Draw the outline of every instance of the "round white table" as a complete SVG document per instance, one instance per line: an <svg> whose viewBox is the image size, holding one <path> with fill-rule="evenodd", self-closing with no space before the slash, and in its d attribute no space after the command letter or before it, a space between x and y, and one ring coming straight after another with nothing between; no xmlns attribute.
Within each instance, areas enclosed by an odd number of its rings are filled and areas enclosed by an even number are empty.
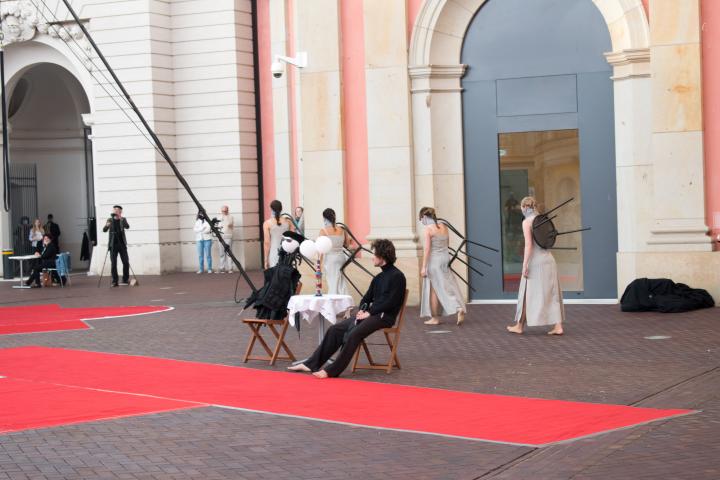
<svg viewBox="0 0 720 480"><path fill-rule="evenodd" d="M325 294L321 296L309 295L295 295L291 297L288 306L288 317L290 325L295 326L295 314L299 313L301 318L310 324L319 316L319 344L322 340L324 335L324 320L329 321L332 325L336 323L338 315L344 314L350 309L354 307L354 301L351 295Z"/></svg>

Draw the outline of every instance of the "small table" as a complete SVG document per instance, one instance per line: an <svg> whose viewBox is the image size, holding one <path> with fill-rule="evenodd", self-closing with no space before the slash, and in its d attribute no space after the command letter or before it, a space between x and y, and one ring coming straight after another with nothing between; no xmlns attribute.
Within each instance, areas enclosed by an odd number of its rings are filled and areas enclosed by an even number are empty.
<svg viewBox="0 0 720 480"><path fill-rule="evenodd" d="M25 260L29 260L39 258L33 254L34 255L13 256L7 257L11 260L19 261L20 267L20 285L14 286L11 288L30 288L32 287L24 285L23 263Z"/></svg>
<svg viewBox="0 0 720 480"><path fill-rule="evenodd" d="M295 295L291 297L287 307L289 312L288 318L290 325L295 326L295 314L299 313L302 318L311 325L315 318L320 317L319 328L319 343L322 342L324 334L324 318L332 324L337 322L337 315L345 313L350 309L354 307L354 301L351 295L326 294L321 296L309 295Z"/></svg>

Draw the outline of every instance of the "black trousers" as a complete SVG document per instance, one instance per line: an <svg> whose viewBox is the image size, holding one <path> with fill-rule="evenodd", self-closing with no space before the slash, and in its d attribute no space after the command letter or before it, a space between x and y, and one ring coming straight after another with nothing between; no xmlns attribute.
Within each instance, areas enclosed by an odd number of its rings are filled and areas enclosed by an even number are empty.
<svg viewBox="0 0 720 480"><path fill-rule="evenodd" d="M117 246L110 249L112 283L118 283L117 258L119 254L123 264L123 270L122 283L128 283L129 277L129 261L126 247L124 246Z"/></svg>
<svg viewBox="0 0 720 480"><path fill-rule="evenodd" d="M35 260L33 266L30 276L25 284L29 285L34 282L37 286L41 284L40 280L40 276L44 268L55 268L55 260Z"/></svg>
<svg viewBox="0 0 720 480"><path fill-rule="evenodd" d="M394 320L388 317L382 318L377 314L360 321L356 327L351 331L346 342L343 347L343 338L354 322L355 318L348 319L331 326L327 331L321 344L304 363L309 368L313 371L319 371L331 356L342 346L341 350L336 360L325 369L329 377L337 377L345 370L362 340L379 329L392 327Z"/></svg>

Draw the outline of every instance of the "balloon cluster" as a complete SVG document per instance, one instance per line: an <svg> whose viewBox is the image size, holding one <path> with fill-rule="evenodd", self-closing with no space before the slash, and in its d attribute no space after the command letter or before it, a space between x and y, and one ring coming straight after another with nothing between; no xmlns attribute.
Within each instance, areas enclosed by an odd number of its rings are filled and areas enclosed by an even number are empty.
<svg viewBox="0 0 720 480"><path fill-rule="evenodd" d="M300 251L302 255L310 259L316 259L316 267L315 271L316 283L316 296L322 296L322 274L319 255L328 253L332 248L332 242L330 238L326 236L320 236L315 241L308 239L304 241L300 244Z"/></svg>
<svg viewBox="0 0 720 480"><path fill-rule="evenodd" d="M304 241L300 244L300 251L302 255L310 259L315 259L320 254L327 254L332 248L332 242L330 238L326 236L320 236L315 241L308 239Z"/></svg>

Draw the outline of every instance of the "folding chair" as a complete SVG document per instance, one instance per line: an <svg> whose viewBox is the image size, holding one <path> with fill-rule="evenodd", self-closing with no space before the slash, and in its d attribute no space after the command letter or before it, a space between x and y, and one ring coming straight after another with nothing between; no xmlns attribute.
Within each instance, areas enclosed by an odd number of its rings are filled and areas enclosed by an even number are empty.
<svg viewBox="0 0 720 480"><path fill-rule="evenodd" d="M45 271L52 272L54 271L61 286L62 289L66 284L70 285L70 276L69 274L71 270L70 263L70 252L62 252L56 255L56 264L55 268L48 267L43 269Z"/></svg>
<svg viewBox="0 0 720 480"><path fill-rule="evenodd" d="M277 359L295 361L296 359L284 340L289 324L288 314L281 320L251 318L243 319L243 323L247 324L251 330L252 334L251 338L247 347L243 361L245 364L249 360L258 360L269 361L269 365L274 365ZM275 338L276 343L273 349L270 349L269 345L262 336L261 330L266 325ZM261 345L268 355L251 355L256 342ZM299 281L295 293L299 294L303 285ZM285 351L286 355L280 355L281 348Z"/></svg>
<svg viewBox="0 0 720 480"><path fill-rule="evenodd" d="M402 305L394 326L389 328L382 329L387 345L390 350L390 355L387 364L379 363L375 362L364 338L355 353L352 369L352 373L359 369L381 370L385 370L387 374L391 373L393 367L401 368L397 353L400 337L400 333L404 320L404 315L409 292L406 288ZM361 349L363 350L368 361L368 364L358 364Z"/></svg>

